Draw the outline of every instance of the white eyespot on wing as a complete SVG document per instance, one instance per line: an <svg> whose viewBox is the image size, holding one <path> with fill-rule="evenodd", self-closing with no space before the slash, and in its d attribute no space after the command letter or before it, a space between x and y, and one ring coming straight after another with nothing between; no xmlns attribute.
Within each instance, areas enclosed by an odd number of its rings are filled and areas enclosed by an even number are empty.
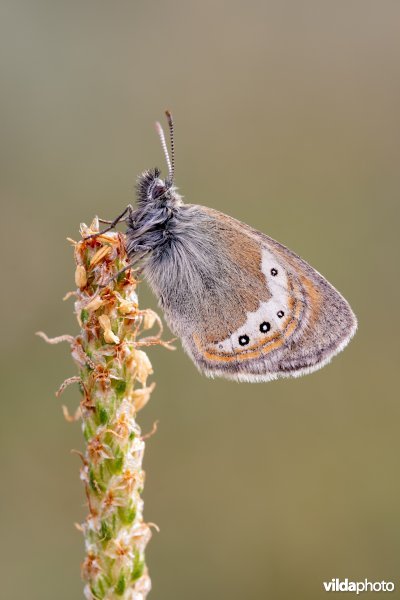
<svg viewBox="0 0 400 600"><path fill-rule="evenodd" d="M247 313L246 322L228 337L217 344L216 347L223 352L232 352L232 350L244 349L262 341L266 336L282 330L284 326L285 319L289 314L289 299L290 295L289 290L289 279L287 274L281 263L271 251L264 247L262 251L262 270L266 279L266 283L271 293L271 298L266 302L261 302L257 310L252 312Z"/></svg>

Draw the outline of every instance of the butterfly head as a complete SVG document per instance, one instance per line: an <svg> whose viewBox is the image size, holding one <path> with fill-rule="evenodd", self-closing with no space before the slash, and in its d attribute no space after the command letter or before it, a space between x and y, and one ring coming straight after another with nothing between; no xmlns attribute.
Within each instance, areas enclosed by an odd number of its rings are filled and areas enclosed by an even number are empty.
<svg viewBox="0 0 400 600"><path fill-rule="evenodd" d="M169 125L171 154L169 155L163 130L158 122L156 126L165 156L168 168L168 175L164 180L161 176L161 171L157 168L143 172L139 177L137 183L137 210L129 214L127 221L128 225L126 233L128 240L127 248L129 256L152 252L160 248L173 237L174 223L183 202L174 185L174 152L173 123L171 114L166 110Z"/></svg>
<svg viewBox="0 0 400 600"><path fill-rule="evenodd" d="M162 126L158 121L156 124L156 129L160 138L161 144L168 167L168 177L164 179L160 178L161 173L158 168L146 171L140 175L137 183L138 199L139 206L143 206L149 204L153 204L157 207L167 207L172 208L182 205L181 197L177 193L174 184L175 159L174 154L174 125L171 113L166 111L169 128L170 138L170 154L168 150L165 135Z"/></svg>
<svg viewBox="0 0 400 600"><path fill-rule="evenodd" d="M170 177L163 179L160 177L161 173L159 169L155 167L155 169L145 171L138 177L137 188L138 205L143 206L148 204L152 204L161 207L169 207L173 208L182 204L181 198L177 192L172 180Z"/></svg>

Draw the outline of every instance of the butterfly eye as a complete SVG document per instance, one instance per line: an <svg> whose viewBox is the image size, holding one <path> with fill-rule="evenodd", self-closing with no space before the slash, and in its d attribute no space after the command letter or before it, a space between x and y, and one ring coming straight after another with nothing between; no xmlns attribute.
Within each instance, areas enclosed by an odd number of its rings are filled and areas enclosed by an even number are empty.
<svg viewBox="0 0 400 600"><path fill-rule="evenodd" d="M269 322L264 322L260 324L260 331L264 333L268 332L269 331L271 327Z"/></svg>
<svg viewBox="0 0 400 600"><path fill-rule="evenodd" d="M276 276L278 273L277 269L276 268L272 268L271 271L270 270L272 276Z"/></svg>
<svg viewBox="0 0 400 600"><path fill-rule="evenodd" d="M250 341L249 336L245 335L243 335L239 337L239 341L238 339L240 345L243 346L247 345L249 342Z"/></svg>
<svg viewBox="0 0 400 600"><path fill-rule="evenodd" d="M277 312L277 316L280 318L282 318L284 316L284 312L281 310Z"/></svg>
<svg viewBox="0 0 400 600"><path fill-rule="evenodd" d="M164 191L164 186L160 184L156 184L153 189L152 194L153 198L155 199L162 195Z"/></svg>

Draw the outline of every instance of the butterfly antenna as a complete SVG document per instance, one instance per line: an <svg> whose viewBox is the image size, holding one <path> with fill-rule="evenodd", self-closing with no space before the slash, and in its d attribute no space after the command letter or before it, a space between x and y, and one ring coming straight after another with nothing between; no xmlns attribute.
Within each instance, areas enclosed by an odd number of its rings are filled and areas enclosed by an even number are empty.
<svg viewBox="0 0 400 600"><path fill-rule="evenodd" d="M168 151L164 132L162 127L160 123L156 121L156 129L160 139L162 147L164 153L168 168L169 175L169 179L172 181L171 177L173 176L173 169L169 155Z"/></svg>
<svg viewBox="0 0 400 600"><path fill-rule="evenodd" d="M167 117L169 127L170 139L171 162L170 179L172 184L174 178L175 168L175 162L174 139L174 124L172 115L170 111L166 109L165 113Z"/></svg>

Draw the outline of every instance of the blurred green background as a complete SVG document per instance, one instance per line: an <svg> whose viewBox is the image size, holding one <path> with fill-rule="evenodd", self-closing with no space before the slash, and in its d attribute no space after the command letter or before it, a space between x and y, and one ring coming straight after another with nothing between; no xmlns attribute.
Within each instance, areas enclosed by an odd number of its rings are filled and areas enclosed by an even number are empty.
<svg viewBox="0 0 400 600"><path fill-rule="evenodd" d="M325 369L301 379L259 384L239 384L201 377L180 347L176 352L150 349L158 389L139 418L145 432L159 418L159 431L146 446L145 518L160 525L147 550L154 599L318 599L326 596L321 583L334 577L394 581L398 589L390 597L400 597L399 559L400 555L399 406L397 387L399 282L397 249L399 212L400 3L388 0L310 1L186 2L9 0L0 4L1 136L2 401L1 406L1 597L8 600L67 600L83 598L79 570L84 543L72 523L83 519L86 512L77 459L69 449L83 447L79 425L63 421L61 402L74 409L79 399L77 388L69 388L60 403L53 394L63 379L76 373L66 345L49 347L33 335L39 328L51 335L78 332L70 301L60 301L73 286L74 263L67 236L77 238L79 221L89 222L95 213L112 218L132 200L137 173L165 162L153 126L168 106L176 120L177 183L189 202L209 205L246 222L288 245L324 274L347 297L359 318L359 331L351 345ZM145 283L140 288L141 306L156 306Z"/></svg>

